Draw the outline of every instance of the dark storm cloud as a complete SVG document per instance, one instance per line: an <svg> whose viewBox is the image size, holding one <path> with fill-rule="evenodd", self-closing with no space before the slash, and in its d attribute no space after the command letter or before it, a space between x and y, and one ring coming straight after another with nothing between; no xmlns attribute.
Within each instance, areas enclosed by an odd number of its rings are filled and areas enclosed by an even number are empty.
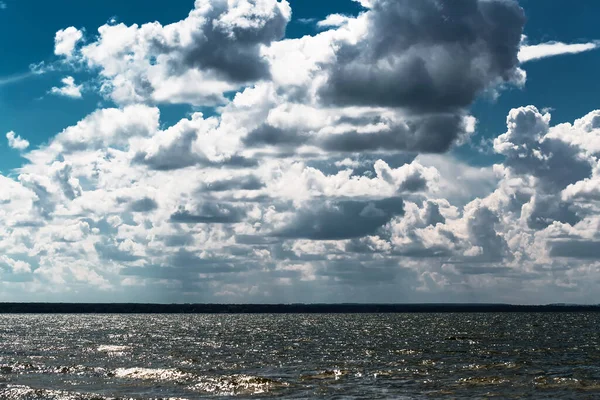
<svg viewBox="0 0 600 400"><path fill-rule="evenodd" d="M73 184L72 177L72 168L70 164L65 164L61 169L56 172L54 178L59 184L64 194L68 199L72 200L81 195L81 189Z"/></svg>
<svg viewBox="0 0 600 400"><path fill-rule="evenodd" d="M505 276L516 275L521 278L521 273L515 274L515 271L511 268L503 266L489 265L463 264L455 264L454 269L459 273L465 275L486 275L488 274L496 276Z"/></svg>
<svg viewBox="0 0 600 400"><path fill-rule="evenodd" d="M193 151L192 147L193 143L197 138L197 130L192 128L188 128L172 134L173 138L169 143L160 144L156 152L149 154L145 151L140 151L136 153L133 159L134 162L144 164L152 169L165 171L179 169L195 165L206 159L201 155Z"/></svg>
<svg viewBox="0 0 600 400"><path fill-rule="evenodd" d="M348 260L327 262L316 271L320 276L334 278L342 283L354 284L367 284L377 282L386 282L390 283L394 281L396 277L401 270L398 266L398 261L393 259L388 259L385 263L377 262L359 262Z"/></svg>
<svg viewBox="0 0 600 400"><path fill-rule="evenodd" d="M471 242L473 245L481 247L482 253L479 255L468 259L469 261L490 262L502 260L510 254L510 250L506 241L503 236L499 235L496 230L496 226L500 221L496 213L484 206L478 208L468 220L467 225Z"/></svg>
<svg viewBox="0 0 600 400"><path fill-rule="evenodd" d="M195 240L193 234L177 234L173 235L169 235L164 238L164 244L169 247L179 247L188 246L194 244Z"/></svg>
<svg viewBox="0 0 600 400"><path fill-rule="evenodd" d="M139 150L134 156L132 161L135 163L143 164L152 169L162 171L167 171L185 168L197 165L209 167L221 167L226 166L232 168L244 168L257 165L257 161L235 154L220 161L214 161L210 160L202 153L197 151L193 146L198 137L198 131L193 127L187 127L187 128L170 133L172 141L164 143L160 143L155 151L150 153L146 150Z"/></svg>
<svg viewBox="0 0 600 400"><path fill-rule="evenodd" d="M446 221L445 217L440 213L439 206L438 204L432 201L426 201L424 220L425 226L435 225L439 223L445 223Z"/></svg>
<svg viewBox="0 0 600 400"><path fill-rule="evenodd" d="M329 138L322 145L328 150L353 151L384 149L398 149L425 152L445 152L460 137L464 130L460 120L479 94L504 82L518 82L520 78L518 54L525 17L522 9L514 0L469 0L453 1L431 0L375 0L365 15L367 23L366 35L356 43L342 42L336 53L335 63L322 65L329 78L319 91L321 102L326 105L387 107L403 109L411 118L420 117L414 126L392 128L388 132L366 135L351 132Z"/></svg>
<svg viewBox="0 0 600 400"><path fill-rule="evenodd" d="M93 244L96 250L102 259L105 259L120 262L132 262L140 259L141 257L134 255L127 251L119 249L117 245L106 240L102 240L104 241Z"/></svg>
<svg viewBox="0 0 600 400"><path fill-rule="evenodd" d="M238 273L247 271L249 265L254 265L251 263L244 263L232 258L217 257L207 258L203 258L192 252L184 250L180 250L167 257L164 265L150 265L143 267L128 267L121 270L121 275L130 276L138 276L143 278L193 282L202 280L201 274L207 274L216 275ZM212 280L220 280L219 278L213 277Z"/></svg>
<svg viewBox="0 0 600 400"><path fill-rule="evenodd" d="M550 247L550 256L555 257L561 257L596 260L600 258L600 241L580 240L573 240L571 241L557 241L549 243Z"/></svg>
<svg viewBox="0 0 600 400"><path fill-rule="evenodd" d="M239 264L234 263L236 260L216 257L217 258L202 258L191 252L181 250L169 257L168 262L169 265L176 268L183 268L192 270L198 273L228 273L244 271L246 268Z"/></svg>
<svg viewBox="0 0 600 400"><path fill-rule="evenodd" d="M355 238L373 234L382 226L389 222L395 216L404 215L403 202L402 198L389 198L384 200L364 201L330 201L311 204L300 210L287 226L272 235L284 238L302 238L316 240L337 240Z"/></svg>
<svg viewBox="0 0 600 400"><path fill-rule="evenodd" d="M143 213L152 211L158 208L158 205L156 201L148 197L144 197L144 198L134 201L129 204L129 211Z"/></svg>
<svg viewBox="0 0 600 400"><path fill-rule="evenodd" d="M360 133L356 131L349 131L345 133L329 135L319 140L318 145L326 150L332 151L349 152L386 150L402 150L435 153L441 153L447 151L458 136L465 133L465 125L462 113L452 114L433 114L408 118L404 123L393 126L386 130L373 133Z"/></svg>
<svg viewBox="0 0 600 400"><path fill-rule="evenodd" d="M448 150L457 137L465 133L466 129L463 112L412 116L398 124L388 121L388 129L372 133L363 133L353 129L342 133L325 135L321 136L308 134L294 129L286 129L274 127L268 124L263 124L248 134L244 139L244 144L251 147L270 146L275 146L283 148L300 146L306 144L318 146L327 151L344 152L363 152L367 151L396 150L441 153ZM373 123L377 123L374 119Z"/></svg>
<svg viewBox="0 0 600 400"><path fill-rule="evenodd" d="M376 0L367 14L367 35L356 44L344 43L338 51L336 63L330 67L329 82L321 92L323 98L334 104L400 107L424 111L448 111L468 107L481 91L500 80L511 80L516 72L522 30L525 20L523 11L514 0L470 0L452 1L430 0Z"/></svg>
<svg viewBox="0 0 600 400"><path fill-rule="evenodd" d="M196 210L192 212L181 207L174 213L170 216L170 222L176 223L199 224L209 224L214 223L221 224L241 222L245 215L244 211L239 207L224 203L205 202Z"/></svg>
<svg viewBox="0 0 600 400"><path fill-rule="evenodd" d="M295 130L282 129L268 124L269 123L264 123L257 128L251 131L244 139L244 144L250 147L259 147L264 145L273 146L282 146L280 147L300 145L303 144L308 140L307 136Z"/></svg>
<svg viewBox="0 0 600 400"><path fill-rule="evenodd" d="M268 17L259 13L259 7L254 0L250 1L250 12L245 12L245 17L254 23L240 24L227 23L220 19L229 11L231 2L223 0L210 2L210 10L202 15L204 23L203 29L194 31L192 35L193 39L188 47L169 48L159 41L151 42L157 54L170 54L172 58L169 64L172 74L180 74L191 68L195 68L212 72L223 80L240 83L270 78L270 73L269 63L260 55L261 45L266 45L283 37L288 20L278 7L273 7L272 11Z"/></svg>
<svg viewBox="0 0 600 400"><path fill-rule="evenodd" d="M529 144L529 148L524 152L511 154L503 164L513 169L516 173L525 175L530 174L538 178L542 190L551 193L558 192L571 184L584 179L590 177L592 173L592 167L589 161L581 157L581 150L577 147L558 139L546 138L538 144L534 143Z"/></svg>
<svg viewBox="0 0 600 400"><path fill-rule="evenodd" d="M544 229L556 221L569 224L572 226L581 221L581 219L572 208L572 205L561 201L559 196L555 195L545 196L541 195L537 195L534 200L532 210L527 219L528 228L539 230Z"/></svg>
<svg viewBox="0 0 600 400"><path fill-rule="evenodd" d="M220 192L234 190L248 190L250 191L262 189L266 185L259 178L253 175L246 175L242 176L239 176L228 179L214 181L206 184L202 187L202 191L213 192Z"/></svg>
<svg viewBox="0 0 600 400"><path fill-rule="evenodd" d="M416 192L425 190L427 187L427 179L419 173L417 173L407 177L406 180L403 181L398 189L398 192Z"/></svg>
<svg viewBox="0 0 600 400"><path fill-rule="evenodd" d="M19 180L23 186L34 192L37 198L33 202L33 206L39 213L42 218L47 220L50 219L56 207L56 205L52 198L52 195L46 186L40 182L32 175L25 174L20 176L19 175Z"/></svg>
<svg viewBox="0 0 600 400"><path fill-rule="evenodd" d="M244 245L266 245L273 244L277 242L277 240L273 238L253 235L248 235L240 234L235 236L236 243Z"/></svg>

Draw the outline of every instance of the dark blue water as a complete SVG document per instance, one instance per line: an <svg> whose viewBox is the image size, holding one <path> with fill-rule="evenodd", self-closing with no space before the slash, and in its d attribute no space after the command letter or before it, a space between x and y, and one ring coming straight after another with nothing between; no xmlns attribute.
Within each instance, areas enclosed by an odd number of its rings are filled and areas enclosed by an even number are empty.
<svg viewBox="0 0 600 400"><path fill-rule="evenodd" d="M0 399L57 399L166 398L189 399L211 397L258 398L271 397L294 398L476 398L486 397L511 398L600 398L600 314L588 313L495 314L469 314L203 315L0 315Z"/></svg>

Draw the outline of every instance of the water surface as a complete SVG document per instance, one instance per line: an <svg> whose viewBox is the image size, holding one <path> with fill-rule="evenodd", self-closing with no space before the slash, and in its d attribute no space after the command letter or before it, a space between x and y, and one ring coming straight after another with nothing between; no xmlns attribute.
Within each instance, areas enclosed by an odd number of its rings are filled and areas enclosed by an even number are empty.
<svg viewBox="0 0 600 400"><path fill-rule="evenodd" d="M0 315L0 399L154 399L161 398L190 399L210 397L257 398L271 397L300 398L472 398L496 396L502 398L600 398L600 313L448 313L444 314L360 314L194 315Z"/></svg>

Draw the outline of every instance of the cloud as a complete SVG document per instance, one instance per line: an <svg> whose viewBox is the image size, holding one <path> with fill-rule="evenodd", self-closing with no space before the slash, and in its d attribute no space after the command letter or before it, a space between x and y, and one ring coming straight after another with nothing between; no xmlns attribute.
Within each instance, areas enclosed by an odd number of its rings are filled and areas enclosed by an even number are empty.
<svg viewBox="0 0 600 400"><path fill-rule="evenodd" d="M83 32L76 28L71 26L65 29L62 29L56 32L54 42L55 40L54 54L58 56L62 56L68 59L72 58L74 54L76 45L83 39Z"/></svg>
<svg viewBox="0 0 600 400"><path fill-rule="evenodd" d="M317 22L317 26L321 28L335 27L339 27L342 26L348 22L348 21L352 18L341 14L330 14L323 20Z"/></svg>
<svg viewBox="0 0 600 400"><path fill-rule="evenodd" d="M105 24L94 38L72 27L60 32L56 47L60 68L91 75L86 90L95 90L116 104L96 109L33 150L20 149L27 162L0 179L0 299L80 300L206 302L507 301L511 302L586 301L596 298L597 258L592 250L598 241L600 182L600 110L593 111L573 121L554 124L550 112L528 104L508 111L505 131L493 139L485 166L472 166L449 149L468 142L478 126L469 107L480 95L499 94L508 85L522 85L524 77L518 60L524 16L515 0L468 0L460 2L391 0L360 1L364 9L356 16L326 18L327 29L295 39L282 38L292 10L285 0L197 0L188 16L171 24ZM179 108L164 107L164 103L184 103L185 117L176 118ZM62 81L66 86L79 87L74 80Z"/></svg>
<svg viewBox="0 0 600 400"><path fill-rule="evenodd" d="M524 63L550 57L568 54L575 54L595 50L598 46L598 42L593 42L573 44L568 44L560 42L549 42L545 43L541 43L536 45L522 45L519 50L518 56L519 62Z"/></svg>
<svg viewBox="0 0 600 400"><path fill-rule="evenodd" d="M286 0L243 0L232 2L224 0L212 1L198 0L186 19L164 26L157 22L140 25L109 24L99 27L97 40L83 46L80 52L80 59L92 68L99 68L105 91L117 103L128 103L144 101L169 103L216 104L225 102L224 93L270 76L269 65L261 53L262 48L283 37L285 28L291 17L291 9ZM66 51L61 48L60 53L69 56L73 51L73 44Z"/></svg>
<svg viewBox="0 0 600 400"><path fill-rule="evenodd" d="M6 134L6 139L7 137L9 147L18 150L24 150L28 148L30 143L26 140L17 135L16 134L15 132L11 131Z"/></svg>
<svg viewBox="0 0 600 400"><path fill-rule="evenodd" d="M175 223L198 224L209 224L213 223L222 224L241 222L244 217L244 213L242 209L228 204L220 204L212 202L207 202L193 210L188 210L184 207L180 206L178 210L171 215L169 221Z"/></svg>
<svg viewBox="0 0 600 400"><path fill-rule="evenodd" d="M524 19L523 10L513 1L479 1L471 0L460 3L442 3L432 0L416 2L403 1L377 0L372 2L371 7L364 15L365 33L357 43L340 43L340 48L336 52L336 61L328 68L329 74L327 84L320 90L324 100L334 104L402 107L422 113L449 112L469 106L480 92L499 81L509 81L518 79L518 63L517 56Z"/></svg>
<svg viewBox="0 0 600 400"><path fill-rule="evenodd" d="M515 285L525 282L543 291L557 283L581 285L596 275L586 269L594 259L589 249L597 240L598 209L593 196L599 178L595 142L600 135L595 111L569 124L551 125L551 116L530 105L509 111L506 130L493 144L501 159L495 167L473 168L446 155L390 156L396 152L340 156L337 152L273 158L264 146L244 155L259 162L252 167L203 162L198 159L214 159L213 149L230 147L234 154L248 150L227 135L227 112L218 117L191 116L164 128L157 108L138 106L99 110L60 133L47 144L24 155L31 161L20 169L18 181L0 177L0 251L12 260L26 261L32 272L23 267L18 279L42 283L52 281L57 288L97 285L122 293L124 281L191 301L200 290L209 302L240 296L240 300L288 301L287 292L293 288L296 301L310 301L318 291L332 292L330 301L351 301L342 288L357 290L401 281L408 298L467 300L473 292L483 299L504 299L501 288L505 279ZM156 141L161 154L198 156L184 168L160 169L135 159L139 150ZM576 278L563 266L566 259L583 278ZM381 289L381 299L397 299L393 293ZM511 294L526 300L528 295L519 289ZM189 130L196 132L191 142L183 140ZM187 143L176 151L173 143ZM570 166L565 173L560 166Z"/></svg>
<svg viewBox="0 0 600 400"><path fill-rule="evenodd" d="M344 17L344 23L316 35L272 43L267 52L271 65L274 105L259 105L269 108L268 123L251 128L245 141L249 145L268 145L288 151L293 148L318 147L329 152L379 151L386 148L410 151L440 153L465 140L474 130L468 107L484 92L494 92L509 84L522 85L525 77L517 58L524 21L523 11L515 1L483 1L471 0L457 4L429 0L417 2L377 0L369 2L367 10L355 17ZM331 17L339 22L340 17Z"/></svg>
<svg viewBox="0 0 600 400"><path fill-rule="evenodd" d="M60 80L64 86L60 87L51 87L50 93L62 96L74 98L81 98L82 96L81 90L83 86L81 85L76 85L73 76L68 76Z"/></svg>
<svg viewBox="0 0 600 400"><path fill-rule="evenodd" d="M403 201L399 198L391 198L383 200L367 201L353 201L349 200L328 202L317 207L313 204L299 211L297 215L292 219L288 225L275 232L274 236L289 238L300 238L316 240L336 240L360 237L374 234L381 227L388 222L395 216L401 216L403 212Z"/></svg>

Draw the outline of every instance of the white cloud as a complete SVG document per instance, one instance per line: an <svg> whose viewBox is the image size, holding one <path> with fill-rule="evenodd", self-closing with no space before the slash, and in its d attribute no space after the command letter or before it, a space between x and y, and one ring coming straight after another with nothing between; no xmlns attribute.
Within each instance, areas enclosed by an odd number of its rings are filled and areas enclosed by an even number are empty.
<svg viewBox="0 0 600 400"><path fill-rule="evenodd" d="M83 38L83 32L76 28L71 26L65 29L62 29L56 32L55 39L55 46L54 51L55 55L59 56L63 56L69 59L74 56L75 47Z"/></svg>
<svg viewBox="0 0 600 400"><path fill-rule="evenodd" d="M335 27L339 27L344 25L349 22L353 18L340 14L332 14L327 16L324 20L317 22L317 26L322 28Z"/></svg>
<svg viewBox="0 0 600 400"><path fill-rule="evenodd" d="M598 43L596 42L581 43L575 44L568 44L560 42L548 42L535 45L522 45L519 51L518 56L520 62L524 63L545 58L550 57L568 54L575 54L594 50L598 48Z"/></svg>
<svg viewBox="0 0 600 400"><path fill-rule="evenodd" d="M62 79L61 78L62 87L51 87L50 93L62 96L74 98L81 98L83 93L81 93L83 86L81 85L76 85L73 76L68 76Z"/></svg>
<svg viewBox="0 0 600 400"><path fill-rule="evenodd" d="M28 148L30 143L26 140L15 134L15 132L11 131L6 134L6 137L8 141L9 147L19 150L24 150Z"/></svg>
<svg viewBox="0 0 600 400"><path fill-rule="evenodd" d="M98 39L81 48L81 60L91 67L100 69L104 92L115 101L122 104L137 102L191 103L197 105L226 103L224 93L269 77L269 66L262 54L264 47L283 36L287 23L291 17L291 8L286 0L231 1L221 0L211 1L198 0L186 19L164 26L157 22L140 25L108 24L100 27ZM64 54L71 55L73 46L70 51L62 50Z"/></svg>

